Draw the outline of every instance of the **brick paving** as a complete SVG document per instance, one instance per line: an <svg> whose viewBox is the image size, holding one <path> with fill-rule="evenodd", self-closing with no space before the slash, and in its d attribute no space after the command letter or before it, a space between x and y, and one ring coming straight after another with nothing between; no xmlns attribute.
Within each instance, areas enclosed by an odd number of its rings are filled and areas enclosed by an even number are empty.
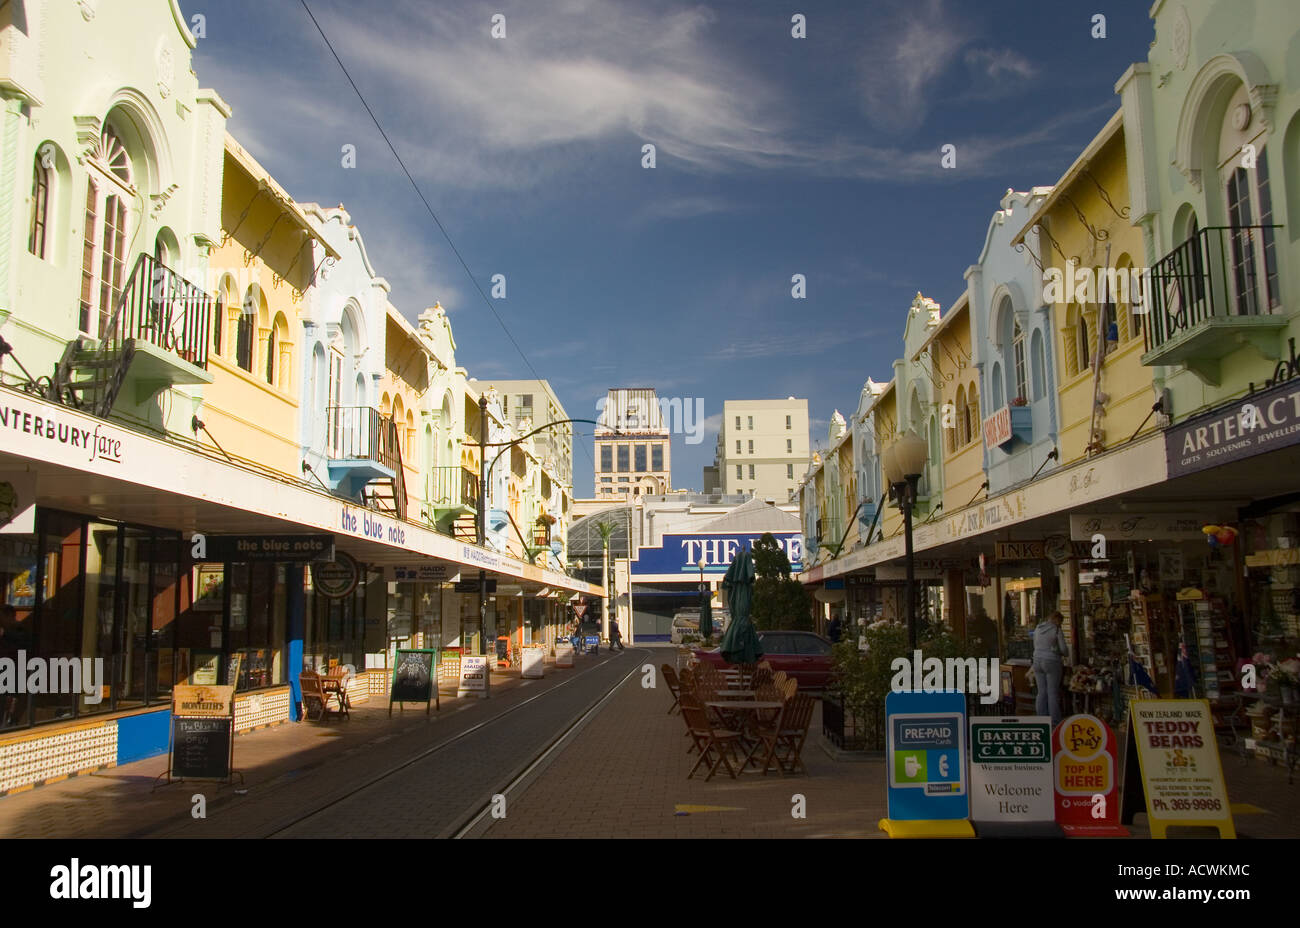
<svg viewBox="0 0 1300 928"><path fill-rule="evenodd" d="M883 837L876 824L886 813L886 767L882 758L832 760L820 735L820 707L815 714L803 755L807 775L745 774L733 781L724 772L706 783L701 776L685 779L697 755L688 755L683 719L665 713L671 700L665 689L642 689L639 676L628 680L550 764L508 801L505 819L485 821L478 832L484 837L806 838L813 837ZM1239 837L1300 837L1300 784L1288 786L1285 769L1224 752L1223 763L1228 794L1235 808L1235 824ZM793 818L794 794L805 796L806 819ZM1144 814L1131 829L1134 837L1148 837Z"/></svg>
<svg viewBox="0 0 1300 928"><path fill-rule="evenodd" d="M235 766L245 772L247 794L206 782L152 788L156 776L167 769L163 756L0 798L0 837L199 837L447 835L624 675L645 663L660 664L666 652L635 647L624 654L581 657L575 672L549 669L545 680L523 681L516 674L493 674L493 698L483 701L442 696L443 709L428 719L416 708L388 717L386 700L379 696L355 709L350 722L288 724L239 736L235 743ZM506 819L484 819L476 833L491 837L881 837L875 823L885 815L885 767L882 759L832 760L821 743L819 709L803 754L808 774L685 779L695 755L687 755L682 717L667 714L667 690L641 688L641 674L632 674L574 736L559 747L528 781L508 794ZM1224 751L1223 767L1240 837L1300 837L1300 785L1287 785L1286 769ZM359 793L357 786L459 735L465 736ZM194 793L208 797L208 818L196 821L189 814ZM803 795L806 818L792 817L795 794ZM327 804L328 810L306 819L302 816ZM1147 835L1140 816L1134 836Z"/></svg>

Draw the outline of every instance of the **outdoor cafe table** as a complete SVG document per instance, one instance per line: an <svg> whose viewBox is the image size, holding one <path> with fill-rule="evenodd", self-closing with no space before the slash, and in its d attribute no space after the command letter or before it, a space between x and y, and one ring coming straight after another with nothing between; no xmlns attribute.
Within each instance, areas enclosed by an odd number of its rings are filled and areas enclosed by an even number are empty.
<svg viewBox="0 0 1300 928"><path fill-rule="evenodd" d="M726 712L739 712L744 713L742 721L743 730L742 737L748 732L752 719L760 712L766 711L779 710L783 707L783 703L779 701L751 700L716 700L705 703L706 706Z"/></svg>
<svg viewBox="0 0 1300 928"><path fill-rule="evenodd" d="M715 697L728 700L728 705L732 699L752 699L757 695L757 691L748 689L728 689L714 692Z"/></svg>

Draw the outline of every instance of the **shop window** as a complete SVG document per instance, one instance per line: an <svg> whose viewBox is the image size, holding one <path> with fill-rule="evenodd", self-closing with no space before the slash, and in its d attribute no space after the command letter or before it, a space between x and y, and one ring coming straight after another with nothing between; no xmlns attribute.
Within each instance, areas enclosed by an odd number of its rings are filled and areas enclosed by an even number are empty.
<svg viewBox="0 0 1300 928"><path fill-rule="evenodd" d="M1012 338L1013 348L1015 387L1015 399L1028 399L1029 394L1027 385L1025 337L1024 331L1017 320L1013 320L1013 334Z"/></svg>

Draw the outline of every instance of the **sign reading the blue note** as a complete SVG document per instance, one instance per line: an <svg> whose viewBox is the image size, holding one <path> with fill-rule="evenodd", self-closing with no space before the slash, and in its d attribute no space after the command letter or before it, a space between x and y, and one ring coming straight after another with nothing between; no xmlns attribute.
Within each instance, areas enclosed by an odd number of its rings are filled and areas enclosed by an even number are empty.
<svg viewBox="0 0 1300 928"><path fill-rule="evenodd" d="M886 716L889 818L895 820L943 820L967 818L969 805L965 771L966 699L961 693L916 693L890 692L886 698Z"/></svg>
<svg viewBox="0 0 1300 928"><path fill-rule="evenodd" d="M700 560L704 559L705 573L724 574L740 550L749 549L766 533L754 532L733 534L665 534L659 547L642 547L632 563L632 575L638 576L694 573L698 575ZM777 532L772 534L790 561L792 572L802 570L802 535L798 532Z"/></svg>

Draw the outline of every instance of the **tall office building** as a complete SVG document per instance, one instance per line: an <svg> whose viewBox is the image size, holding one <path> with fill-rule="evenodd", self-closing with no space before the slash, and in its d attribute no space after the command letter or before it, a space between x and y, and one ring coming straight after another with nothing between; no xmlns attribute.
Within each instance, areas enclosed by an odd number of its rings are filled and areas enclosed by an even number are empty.
<svg viewBox="0 0 1300 928"><path fill-rule="evenodd" d="M670 431L664 419L654 388L612 388L607 393L594 434L594 496L601 500L615 500L647 495L663 495L671 490Z"/></svg>
<svg viewBox="0 0 1300 928"><path fill-rule="evenodd" d="M810 446L807 400L790 397L785 400L725 400L713 467L705 467L705 483L715 480L719 491L726 494L741 494L770 499L779 504L787 501L807 467Z"/></svg>

